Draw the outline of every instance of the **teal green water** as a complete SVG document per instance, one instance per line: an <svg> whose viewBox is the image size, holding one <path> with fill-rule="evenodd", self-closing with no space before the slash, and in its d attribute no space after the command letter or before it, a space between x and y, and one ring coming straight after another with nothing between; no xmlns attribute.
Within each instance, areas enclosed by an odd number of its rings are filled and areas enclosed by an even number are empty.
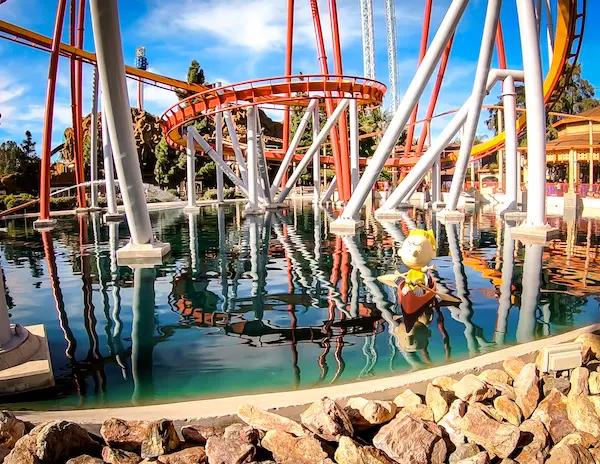
<svg viewBox="0 0 600 464"><path fill-rule="evenodd" d="M180 209L151 213L157 239L171 243L172 251L161 266L145 271L116 266L114 250L128 241L127 224L103 225L99 216L60 219L57 229L43 235L33 230L31 220L7 220L5 232L0 232L0 255L8 292L11 321L22 325L45 324L57 387L45 391L4 399L3 408L89 408L157 403L310 387L388 376L464 358L504 346L556 334L597 321L600 268L597 262L597 220L567 223L552 219L563 231L563 239L545 247L514 245L509 227L491 215L472 213L461 226L443 226L428 214L411 212L398 223L380 224L371 218L363 234L342 239L328 233L328 212L314 212L310 204L298 203L284 215L272 214L264 218L242 220L240 207L204 208L198 216L185 216ZM401 241L411 228L434 226L439 247L434 273L440 284L462 301L458 306L436 308L407 334L394 290L377 283L376 276L404 269L397 254Z"/></svg>

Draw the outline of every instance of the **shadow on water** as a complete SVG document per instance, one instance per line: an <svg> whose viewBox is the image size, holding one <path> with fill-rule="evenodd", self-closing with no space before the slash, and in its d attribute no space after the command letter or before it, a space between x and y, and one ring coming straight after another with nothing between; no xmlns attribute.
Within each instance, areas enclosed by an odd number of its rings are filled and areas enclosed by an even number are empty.
<svg viewBox="0 0 600 464"><path fill-rule="evenodd" d="M480 211L473 212L463 224L440 224L433 215L416 211L404 214L398 222L378 222L367 211L367 229L360 235L338 237L329 233L329 224L337 213L298 203L288 210L242 219L241 207L203 208L198 215L185 215L178 211L152 213L153 226L160 239L172 243L172 252L163 265L153 269L132 269L116 265L116 249L128 239L126 224L101 224L99 214L63 220L53 232L34 233L27 222L11 220L0 247L12 319L24 325L43 322L48 334L57 387L46 391L9 398L3 408L84 408L154 403L315 386L389 375L462 359L505 346L556 334L597 321L600 274L596 220L562 223L563 239L545 246L524 246L512 240L511 225ZM379 283L377 276L395 271L406 272L397 252L411 230L426 227L433 228L439 246L433 276L439 292L454 295L460 302L454 305L428 304L410 322L404 318L396 290Z"/></svg>

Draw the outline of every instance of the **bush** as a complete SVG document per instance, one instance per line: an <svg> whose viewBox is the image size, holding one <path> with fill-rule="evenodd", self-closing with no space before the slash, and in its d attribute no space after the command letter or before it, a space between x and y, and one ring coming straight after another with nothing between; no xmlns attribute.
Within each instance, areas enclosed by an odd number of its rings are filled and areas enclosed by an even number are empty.
<svg viewBox="0 0 600 464"><path fill-rule="evenodd" d="M4 200L5 209L10 209L21 205L29 202L35 199L34 195L22 193L24 194L12 195L7 195Z"/></svg>
<svg viewBox="0 0 600 464"><path fill-rule="evenodd" d="M179 197L179 195L177 191L177 189L170 188L172 189L167 189L167 192L177 197Z"/></svg>
<svg viewBox="0 0 600 464"><path fill-rule="evenodd" d="M203 195L203 198L207 200L213 200L217 198L217 190L215 189L209 189L205 191Z"/></svg>
<svg viewBox="0 0 600 464"><path fill-rule="evenodd" d="M75 209L77 204L76 197L51 197L50 202L50 206L51 210L70 210Z"/></svg>

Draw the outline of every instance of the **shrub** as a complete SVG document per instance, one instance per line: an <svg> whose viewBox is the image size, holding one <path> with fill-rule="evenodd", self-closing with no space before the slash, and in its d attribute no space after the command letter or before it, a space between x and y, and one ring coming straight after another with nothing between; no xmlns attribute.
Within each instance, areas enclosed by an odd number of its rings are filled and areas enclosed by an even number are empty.
<svg viewBox="0 0 600 464"><path fill-rule="evenodd" d="M13 195L7 195L4 202L6 209L10 209L21 205L31 201L35 199L34 195L24 193L23 194Z"/></svg>
<svg viewBox="0 0 600 464"><path fill-rule="evenodd" d="M75 209L77 204L76 197L72 196L73 197L51 197L50 202L50 206L51 210L70 210Z"/></svg>

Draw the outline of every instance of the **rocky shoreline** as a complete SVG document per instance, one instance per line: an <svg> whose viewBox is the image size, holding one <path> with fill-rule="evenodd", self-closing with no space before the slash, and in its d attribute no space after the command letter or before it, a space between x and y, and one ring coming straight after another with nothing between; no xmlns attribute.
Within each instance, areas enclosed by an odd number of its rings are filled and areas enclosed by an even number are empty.
<svg viewBox="0 0 600 464"><path fill-rule="evenodd" d="M103 422L99 437L75 423L64 420L34 425L20 420L7 411L0 413L0 462L7 464L147 464L155 462L161 464L240 464L244 463L313 464L329 463L350 464L444 464L531 464L600 464L600 335L584 334L577 339L583 346L583 366L557 376L552 374L541 375L538 366L540 360L527 364L519 358L506 358L501 369L487 369L478 375L468 374L459 379L440 377L428 384L424 397L406 389L392 401L370 400L358 397L340 403L326 397L317 401L301 414L299 422L249 405L240 406L237 414L240 421L227 427L184 426L178 434L172 421L126 421L114 418Z"/></svg>

